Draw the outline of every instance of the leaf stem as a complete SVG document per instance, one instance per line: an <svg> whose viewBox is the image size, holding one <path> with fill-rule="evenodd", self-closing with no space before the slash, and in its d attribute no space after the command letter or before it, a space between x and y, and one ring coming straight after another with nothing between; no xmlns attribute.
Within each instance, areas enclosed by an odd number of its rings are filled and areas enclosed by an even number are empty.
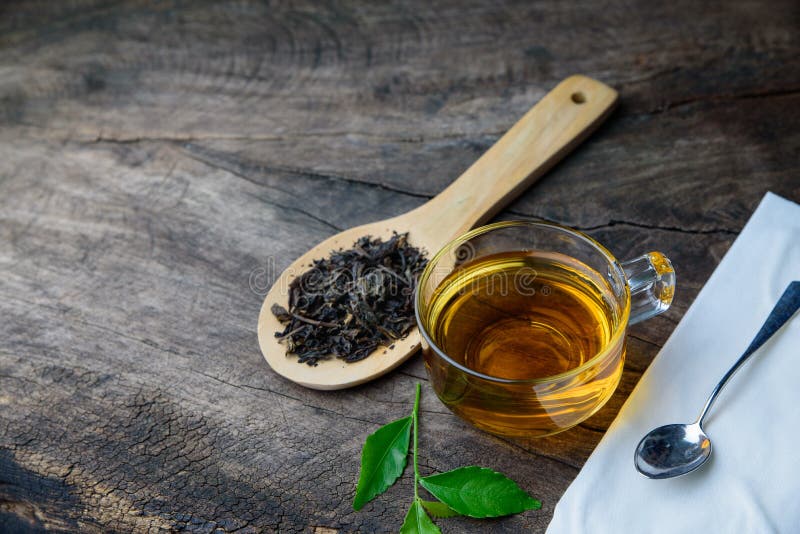
<svg viewBox="0 0 800 534"><path fill-rule="evenodd" d="M413 457L414 479L414 499L419 500L418 492L418 488L420 476L418 466L418 416L421 387L420 383L416 383L416 389L415 400L412 412L413 432L414 435L413 440Z"/></svg>

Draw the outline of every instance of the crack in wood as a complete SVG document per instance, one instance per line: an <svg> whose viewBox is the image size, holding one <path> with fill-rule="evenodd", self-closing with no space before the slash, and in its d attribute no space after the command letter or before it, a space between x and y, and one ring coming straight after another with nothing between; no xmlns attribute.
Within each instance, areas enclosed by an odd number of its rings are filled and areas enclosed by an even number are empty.
<svg viewBox="0 0 800 534"><path fill-rule="evenodd" d="M45 135L32 137L46 141L55 141L80 145L92 145L111 144L128 145L140 143L167 143L186 144L206 142L264 142L295 141L303 139L326 138L357 137L391 143L420 144L450 140L472 140L476 138L498 138L506 131L486 131L456 132L436 134L394 136L371 132L354 130L342 131L333 130L325 131L299 132L276 135L261 135L257 134L243 135L231 134L199 135L195 134L179 135L143 135L117 136L98 133L83 134L69 130L47 127L32 123L18 122L17 125L43 132Z"/></svg>
<svg viewBox="0 0 800 534"><path fill-rule="evenodd" d="M693 229L674 226L664 226L616 219L612 219L605 223L588 226L573 225L567 222L553 220L534 214L527 213L519 210L505 209L505 213L527 217L536 218L550 222L566 225L581 231L591 231L600 230L617 226L627 226L644 229L677 232L693 235L720 234L736 236L741 231L724 228L700 229ZM305 169L279 166L262 166L258 169L266 172L287 173L299 175L317 179L337 181L359 186L377 188L415 198L432 199L432 195L406 191L379 183L368 182L338 175L325 174ZM193 152L181 151L188 157L214 168L229 172L256 185L287 192L255 180L243 173L234 169L229 165L223 165L216 161L212 161L197 155ZM265 200L267 202L284 209L294 209L341 232L340 228L304 211Z"/></svg>
<svg viewBox="0 0 800 534"><path fill-rule="evenodd" d="M333 181L354 185L375 188L416 198L431 199L431 195L403 190L382 183L359 180L354 178L295 167L274 165L258 165L258 171L265 172L292 174L320 180ZM223 165L219 163L218 159L224 159L219 152L214 153L207 149L193 151L191 147L183 147L190 152L182 151L189 157L198 161L203 162L210 166L230 172L255 184L265 187L273 187L256 181L240 172L235 170L229 165ZM207 154L212 153L212 156L219 156L213 160L196 156L198 151ZM241 162L237 162L237 166L243 166Z"/></svg>
<svg viewBox="0 0 800 534"><path fill-rule="evenodd" d="M759 92L758 91L733 94L700 95L696 96L692 96L671 102L664 103L658 108L642 113L633 113L634 116L651 115L656 115L664 113L684 107L700 103L712 103L741 100L768 98L779 98L790 96L790 97L800 95L800 88L793 88Z"/></svg>
<svg viewBox="0 0 800 534"><path fill-rule="evenodd" d="M562 221L550 219L536 214L527 213L517 210L507 210L504 211L510 214L533 218L552 223L565 225L577 230L585 232L600 230L617 226L627 226L651 230L656 230L670 232L675 232L692 235L705 235L715 234L738 235L740 231L723 228L717 228L700 230L673 226L663 226L616 219L612 219L608 222L596 225L586 226L577 225Z"/></svg>
<svg viewBox="0 0 800 534"><path fill-rule="evenodd" d="M270 142L312 138L341 137L352 136L394 143L421 143L461 139L468 140L484 137L499 137L506 131L482 131L446 133L435 135L413 135L389 136L371 132L359 131L330 131L300 132L277 135L234 135L198 135L194 134L184 135L149 136L136 135L128 136L110 136L99 133L81 136L73 131L54 128L18 121L17 125L45 132L43 139L47 140L85 144L132 144L148 142L179 143L190 143L212 141ZM720 102L754 99L792 97L800 94L800 88L790 87L789 88L728 94L717 94L689 96L678 100L664 102L655 108L641 111L629 110L619 115L620 119L663 114L687 106L704 103L714 104ZM666 69L640 78L619 81L619 85L629 85L651 80L679 70L679 67ZM314 174L310 171L285 169L285 172L297 172L305 174ZM343 177L334 177L364 184L370 183Z"/></svg>
<svg viewBox="0 0 800 534"><path fill-rule="evenodd" d="M585 421L576 425L579 427L587 430L594 433L605 434L607 427L597 427L587 423Z"/></svg>
<svg viewBox="0 0 800 534"><path fill-rule="evenodd" d="M628 332L627 336L655 347L659 349L659 351L664 346L657 343Z"/></svg>
<svg viewBox="0 0 800 534"><path fill-rule="evenodd" d="M181 151L184 156L214 169L219 170L258 186L286 193L286 191L256 181L244 174L228 167L222 166L217 163L210 161L198 156L191 152ZM284 205L262 197L255 196L253 197L265 203L284 210L299 213L331 229L338 231L343 231L340 227L307 211L297 207Z"/></svg>
<svg viewBox="0 0 800 534"><path fill-rule="evenodd" d="M591 226L573 226L573 228L583 231L592 231L615 227L619 225L645 229L673 232L677 232L694 235L720 234L731 235L738 235L740 231L732 230L724 228L716 228L701 230L683 228L675 226L664 226L614 219L612 219L607 223Z"/></svg>

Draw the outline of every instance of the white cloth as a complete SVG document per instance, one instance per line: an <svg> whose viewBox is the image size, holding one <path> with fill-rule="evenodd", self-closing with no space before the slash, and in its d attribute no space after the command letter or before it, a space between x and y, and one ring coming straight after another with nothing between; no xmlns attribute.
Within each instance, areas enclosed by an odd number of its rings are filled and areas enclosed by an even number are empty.
<svg viewBox="0 0 800 534"><path fill-rule="evenodd" d="M693 473L673 479L651 480L636 472L633 453L640 439L650 430L663 424L694 422L714 386L747 347L789 282L800 279L800 206L769 192L626 402L610 428L557 505L547 534L614 533L800 533L800 313L796 314L728 383L703 424L712 442L713 452L708 462ZM679 292L681 270L692 267L675 265Z"/></svg>

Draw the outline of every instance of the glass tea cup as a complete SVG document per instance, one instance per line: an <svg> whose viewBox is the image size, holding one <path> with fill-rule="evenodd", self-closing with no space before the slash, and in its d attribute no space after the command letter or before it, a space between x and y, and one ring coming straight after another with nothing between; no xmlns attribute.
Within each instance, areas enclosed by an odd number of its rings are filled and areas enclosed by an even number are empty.
<svg viewBox="0 0 800 534"><path fill-rule="evenodd" d="M623 372L626 326L648 319L670 308L676 281L671 262L662 254L654 251L626 262L618 262L609 251L585 234L556 224L530 221L509 221L479 227L450 242L430 260L416 287L415 310L426 368L437 396L452 412L484 431L508 437L541 437L569 429L598 411L613 393Z"/></svg>

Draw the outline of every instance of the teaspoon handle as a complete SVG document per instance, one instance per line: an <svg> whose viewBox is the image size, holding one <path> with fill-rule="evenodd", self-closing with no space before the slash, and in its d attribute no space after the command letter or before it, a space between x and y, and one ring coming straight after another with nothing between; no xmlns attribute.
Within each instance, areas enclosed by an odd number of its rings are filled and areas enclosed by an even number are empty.
<svg viewBox="0 0 800 534"><path fill-rule="evenodd" d="M800 281L792 281L784 292L749 346L741 356L715 387L708 399L696 423L701 426L705 417L722 389L730 379L747 360L791 318L800 307Z"/></svg>

